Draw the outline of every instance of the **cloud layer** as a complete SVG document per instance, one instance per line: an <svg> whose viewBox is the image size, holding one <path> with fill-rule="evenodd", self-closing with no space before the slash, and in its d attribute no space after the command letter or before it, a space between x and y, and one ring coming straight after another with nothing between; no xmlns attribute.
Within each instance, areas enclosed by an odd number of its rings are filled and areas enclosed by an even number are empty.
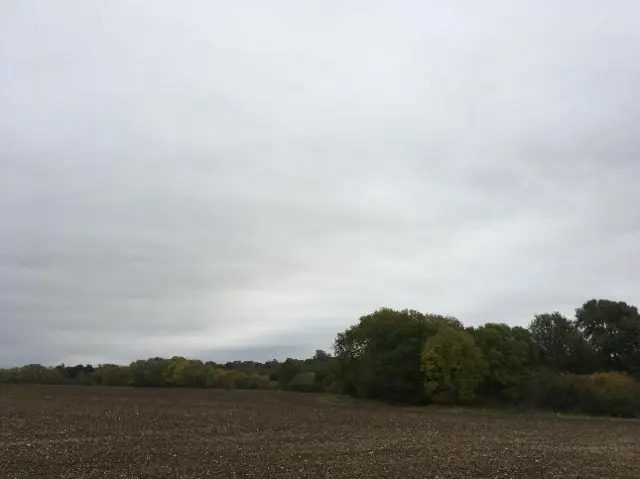
<svg viewBox="0 0 640 479"><path fill-rule="evenodd" d="M31 362L125 362L139 357L181 355L220 359L303 356L331 345L334 335L380 305L456 315L468 325L493 320L526 325L535 313L559 309L568 314L591 296L640 302L640 141L636 132L640 119L640 31L636 28L640 7L636 2L536 2L524 7L508 1L470 2L323 2L314 6L297 2L163 2L118 4L15 2L0 17L0 364Z"/></svg>

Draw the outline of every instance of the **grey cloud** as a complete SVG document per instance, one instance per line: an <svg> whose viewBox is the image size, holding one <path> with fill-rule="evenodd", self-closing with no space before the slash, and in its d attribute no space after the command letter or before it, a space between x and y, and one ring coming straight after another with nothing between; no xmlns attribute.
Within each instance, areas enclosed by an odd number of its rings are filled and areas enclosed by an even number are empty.
<svg viewBox="0 0 640 479"><path fill-rule="evenodd" d="M284 357L329 347L335 333L381 305L457 315L469 324L498 319L525 325L536 312L559 309L567 313L591 297L602 296L640 303L638 263L640 146L635 130L640 114L637 16L640 8L635 2L538 2L526 5L497 0L489 2L453 2L440 6L416 2L327 2L312 6L286 0L274 3L164 2L99 5L75 1L65 6L26 2L3 7L0 26L0 364L40 361L127 361L137 357L180 354L222 359Z"/></svg>

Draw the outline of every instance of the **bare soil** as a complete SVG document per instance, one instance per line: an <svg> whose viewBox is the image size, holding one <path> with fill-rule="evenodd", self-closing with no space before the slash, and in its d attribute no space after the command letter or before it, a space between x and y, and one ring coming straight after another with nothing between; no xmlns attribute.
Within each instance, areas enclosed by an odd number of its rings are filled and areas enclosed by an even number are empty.
<svg viewBox="0 0 640 479"><path fill-rule="evenodd" d="M640 478L640 421L579 418L559 418L553 415L436 408L406 408L337 399L329 396L268 391L240 391L49 386L0 386L0 477L129 478L200 478L204 477L313 478Z"/></svg>

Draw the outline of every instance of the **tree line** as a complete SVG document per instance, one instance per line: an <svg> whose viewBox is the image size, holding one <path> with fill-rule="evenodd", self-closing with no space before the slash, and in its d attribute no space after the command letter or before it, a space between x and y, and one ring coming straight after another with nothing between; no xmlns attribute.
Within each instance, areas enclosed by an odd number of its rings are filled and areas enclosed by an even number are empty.
<svg viewBox="0 0 640 479"><path fill-rule="evenodd" d="M592 299L576 309L573 319L556 312L536 315L527 328L503 323L491 323L466 327L454 317L422 313L414 310L382 308L360 318L358 322L336 336L333 355L318 349L312 358L265 362L237 361L221 364L179 357L138 360L126 366L112 364L45 367L35 364L0 371L0 382L62 384L98 384L108 386L221 388L230 389L278 389L305 392L325 391L399 403L430 404L457 404L538 408L565 412L632 417L640 417L640 315L636 307L621 301Z"/></svg>
<svg viewBox="0 0 640 479"><path fill-rule="evenodd" d="M328 389L329 362L333 359L330 354L318 349L312 358L301 360L289 358L285 361L272 360L263 363L251 361L235 361L222 364L177 356L167 359L158 357L134 361L128 365L102 364L95 367L91 364L71 366L63 364L53 367L47 367L40 364L31 364L14 368L0 369L0 383L33 384L61 384L146 387L177 387L239 389L280 389L304 392L320 392Z"/></svg>

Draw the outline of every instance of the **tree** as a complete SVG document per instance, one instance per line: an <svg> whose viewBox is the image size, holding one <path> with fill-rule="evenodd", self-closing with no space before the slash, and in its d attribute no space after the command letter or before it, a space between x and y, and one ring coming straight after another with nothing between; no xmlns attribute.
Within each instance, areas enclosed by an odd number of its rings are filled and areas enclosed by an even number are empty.
<svg viewBox="0 0 640 479"><path fill-rule="evenodd" d="M55 368L46 367L40 364L30 364L17 368L15 371L14 382L23 383L55 384L60 384L64 383L64 379Z"/></svg>
<svg viewBox="0 0 640 479"><path fill-rule="evenodd" d="M500 323L488 323L470 331L478 348L480 348L487 363L487 374L484 381L483 393L487 396L510 402L518 402L527 396L536 362L534 344L529 331L521 327L513 327Z"/></svg>
<svg viewBox="0 0 640 479"><path fill-rule="evenodd" d="M91 377L95 370L93 366L89 364L85 366L81 364L72 367L66 366L63 363L55 367L55 368L63 379L70 381L68 382L85 383L91 383Z"/></svg>
<svg viewBox="0 0 640 479"><path fill-rule="evenodd" d="M399 311L388 308L381 308L371 314L361 317L358 323L337 336L334 346L336 362L334 366L335 377L344 392L363 397L374 397L393 401L418 402L423 399L422 375L420 367L420 356L422 348L427 339L436 334L439 328L446 325L452 326L460 323L453 318L436 315L426 315L413 310L405 310Z"/></svg>
<svg viewBox="0 0 640 479"><path fill-rule="evenodd" d="M452 327L444 326L434 336L427 340L421 354L421 367L424 378L424 387L427 398L437 403L466 403L471 402L475 399L477 389L483 380L487 367L481 351L475 344L473 337L468 332Z"/></svg>
<svg viewBox="0 0 640 479"><path fill-rule="evenodd" d="M537 407L559 411L575 412L584 414L617 416L624 417L640 417L640 383L626 373L620 372L601 372L587 375L579 375L568 373L558 373L547 376L537 400Z"/></svg>
<svg viewBox="0 0 640 479"><path fill-rule="evenodd" d="M105 386L127 386L130 384L131 380L128 366L121 366L113 364L103 364L95 371L94 376L97 378L97 382Z"/></svg>
<svg viewBox="0 0 640 479"><path fill-rule="evenodd" d="M317 361L328 361L331 359L331 355L323 350L317 349L319 350L316 350L312 360Z"/></svg>
<svg viewBox="0 0 640 479"><path fill-rule="evenodd" d="M330 388L332 378L330 377L331 373L331 365L334 359L330 354L322 350L316 350L314 356L303 361L303 366L304 372L314 372L313 376L315 381L314 387L318 390L326 389ZM306 375L307 381L310 375Z"/></svg>
<svg viewBox="0 0 640 479"><path fill-rule="evenodd" d="M532 338L536 346L541 364L546 367L555 370L580 374L586 374L594 372L597 368L597 359L592 348L582 335L576 323L557 312L536 315L529 327Z"/></svg>
<svg viewBox="0 0 640 479"><path fill-rule="evenodd" d="M600 300L592 299L576 310L576 322L582 333L597 355L605 370L628 372L640 378L640 315L637 308L621 301Z"/></svg>
<svg viewBox="0 0 640 479"><path fill-rule="evenodd" d="M313 392L321 390L316 379L316 373L312 371L306 371L298 374L291 380L287 386L288 389L292 391L303 392Z"/></svg>
<svg viewBox="0 0 640 479"><path fill-rule="evenodd" d="M132 385L139 387L162 387L168 385L165 376L165 372L168 360L160 358L151 358L147 360L139 360L130 364L129 369Z"/></svg>
<svg viewBox="0 0 640 479"><path fill-rule="evenodd" d="M299 361L295 360L291 358L287 358L287 360L283 362L277 372L277 381L279 385L282 389L286 389L294 378L302 371L302 367Z"/></svg>
<svg viewBox="0 0 640 479"><path fill-rule="evenodd" d="M190 360L183 357L175 356L166 362L166 368L164 372L164 377L168 385L184 387L197 387L201 388L206 387L207 381L207 367L201 360Z"/></svg>

